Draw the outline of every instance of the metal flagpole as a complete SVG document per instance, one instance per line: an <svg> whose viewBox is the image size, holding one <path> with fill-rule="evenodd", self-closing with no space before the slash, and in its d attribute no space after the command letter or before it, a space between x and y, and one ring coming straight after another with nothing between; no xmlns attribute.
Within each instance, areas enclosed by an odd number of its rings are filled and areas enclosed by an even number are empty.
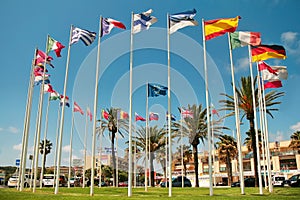
<svg viewBox="0 0 300 200"><path fill-rule="evenodd" d="M56 180L56 174L57 158L58 142L59 129L60 123L60 106L58 106L58 110L57 123L56 137L55 150L54 166L54 180ZM53 187L55 187L54 184Z"/></svg>
<svg viewBox="0 0 300 200"><path fill-rule="evenodd" d="M236 129L237 133L236 132L237 138L238 157L239 167L239 175L241 190L241 194L245 194L245 190L243 170L243 163L241 141L240 124L239 113L238 102L238 98L236 92L235 79L234 72L235 74L234 69L232 54L232 49L230 41L230 34L228 33L229 50L230 56L231 70L232 82L232 86L234 98L234 102L235 116Z"/></svg>
<svg viewBox="0 0 300 200"><path fill-rule="evenodd" d="M42 84L40 88L40 93L38 109L38 116L37 129L36 146L33 148L35 148L34 165L35 165L34 170L34 177L33 188L33 192L37 191L36 190L37 175L38 165L39 149L40 133L41 135L42 119L43 104L44 96L44 91L46 67L46 62L47 58L45 58L44 64L44 68L43 75ZM46 51L47 53L48 46L49 35L47 35L46 50ZM46 57L47 56L49 55L46 53Z"/></svg>
<svg viewBox="0 0 300 200"><path fill-rule="evenodd" d="M62 105L61 119L60 122L58 146L57 167L56 172L56 178L55 182L56 182L54 195L55 194L58 194L59 188L59 183L60 169L61 159L62 141L64 125L65 108L66 90L67 90L68 74L69 68L71 43L72 32L73 28L71 24L70 33L68 48L67 60L66 67L64 85L63 97L64 97Z"/></svg>
<svg viewBox="0 0 300 200"><path fill-rule="evenodd" d="M33 183L33 178L32 174L34 174L35 177L37 175L35 174L34 173L34 169L35 165L34 161L35 162L34 158L36 153L34 148L33 151L33 156L32 160L31 173L31 183ZM35 134L34 137L34 143L33 147L35 147L37 142L37 133L38 117L38 113L37 111L36 120ZM33 184L32 187L33 189Z"/></svg>
<svg viewBox="0 0 300 200"><path fill-rule="evenodd" d="M147 179L148 167L148 139L149 135L148 130L148 88L149 86L147 82L146 87L146 131L145 142L146 140L145 148L145 152L146 150L145 155L145 191L147 191L148 185L148 177ZM149 170L149 180L150 178L150 168Z"/></svg>
<svg viewBox="0 0 300 200"><path fill-rule="evenodd" d="M258 130L257 123L256 108L256 104L255 95L254 86L253 73L252 66L251 53L251 49L250 45L248 45L249 57L249 64L250 70L251 80L252 96L254 116L255 128L256 141L257 155L257 166L254 167L257 167L257 171L259 182L259 193L262 194L263 194L262 182L261 171L260 154L259 143Z"/></svg>
<svg viewBox="0 0 300 200"><path fill-rule="evenodd" d="M184 154L183 149L183 140L182 142L183 138L183 127L182 129L183 117L182 112L180 113L181 115L181 122L180 126L181 128L180 132L181 148L181 168L182 184L182 189L184 186L184 178L183 171L184 165L183 158ZM182 108L181 109L182 111Z"/></svg>
<svg viewBox="0 0 300 200"><path fill-rule="evenodd" d="M42 188L42 182L44 174L44 163L46 158L45 154L46 148L47 135L48 127L48 116L50 104L50 92L49 94L47 105L46 114L45 124L44 135L44 141L43 139L44 143L43 150L42 165L41 173L40 178L40 188Z"/></svg>
<svg viewBox="0 0 300 200"><path fill-rule="evenodd" d="M168 172L167 168L168 164L168 138L166 135L165 142L165 187L169 186L168 185L167 182Z"/></svg>
<svg viewBox="0 0 300 200"><path fill-rule="evenodd" d="M169 193L169 197L173 196L172 195L172 154L171 131L171 92L171 87L170 68L170 25L169 14L167 14L167 28L168 26L167 35L167 39L168 57L168 116L169 114L168 121L168 131L169 155Z"/></svg>
<svg viewBox="0 0 300 200"><path fill-rule="evenodd" d="M133 19L134 15L132 11L131 18L131 23L130 42L130 76L129 95L129 145L128 143L129 151L128 176L128 197L131 197L132 195L132 156L132 147L131 149L132 143L132 77L133 59Z"/></svg>
<svg viewBox="0 0 300 200"><path fill-rule="evenodd" d="M32 104L33 87L34 77L33 71L35 63L37 51L37 47L35 50L34 57L34 58L32 61L32 65L30 71L30 77L28 89L27 98L26 110L25 114L23 132L22 144L21 163L21 168L19 176L20 177L18 181L21 181L20 190L21 191L23 190L24 184L24 179L26 166L26 162L28 143L28 137L30 125L31 110Z"/></svg>
<svg viewBox="0 0 300 200"><path fill-rule="evenodd" d="M92 147L92 153L91 168L92 166L91 175L91 183L90 192L90 196L93 196L94 194L94 176L95 158L95 152L96 134L96 117L97 113L98 95L98 85L99 87L98 81L99 77L100 59L100 54L101 30L102 20L102 16L100 16L99 25L98 45L97 61L96 65L95 80L94 104L93 115L93 122Z"/></svg>
<svg viewBox="0 0 300 200"><path fill-rule="evenodd" d="M216 177L215 170L216 172L215 165L215 155L214 140L214 116L212 112L211 111L212 121L211 128L212 138L212 142L211 140L212 146L212 150L213 154L212 156L214 169L213 170L213 186L216 186ZM214 109L213 107L212 109Z"/></svg>
<svg viewBox="0 0 300 200"><path fill-rule="evenodd" d="M82 188L85 188L85 180L86 164L86 156L87 146L87 142L88 126L88 116L86 112L85 130L84 145L84 163L83 172L83 176L82 180L83 180Z"/></svg>
<svg viewBox="0 0 300 200"><path fill-rule="evenodd" d="M210 120L210 110L209 106L211 105L209 104L208 81L207 65L206 56L206 47L205 34L204 23L204 19L202 19L203 39L204 58L204 64L205 82L206 88L205 92L206 96L207 118L207 130L209 145L209 190L210 196L213 196L212 179L212 169L211 164L212 166L211 145L211 139ZM193 159L197 159L199 158L195 158Z"/></svg>
<svg viewBox="0 0 300 200"><path fill-rule="evenodd" d="M118 164L118 160L119 162L118 157L118 133L117 131L116 138L116 187L118 187L118 182L119 184L118 178L119 180L119 176L118 169L119 171ZM118 115L119 110L117 110L117 130L119 130Z"/></svg>
<svg viewBox="0 0 300 200"><path fill-rule="evenodd" d="M74 125L74 109L73 107L72 116L71 128L70 139L70 148L69 163L68 179L68 188L70 188L70 181L71 175L72 159L72 143L73 139ZM74 103L73 106L74 108Z"/></svg>
<svg viewBox="0 0 300 200"><path fill-rule="evenodd" d="M267 164L268 178L269 188L269 192L272 193L273 191L272 176L271 166L270 153L269 142L268 125L267 117L266 112L265 92L264 86L262 83L260 90L261 88L262 90L263 107L264 119L265 130L266 150ZM257 64L258 79L260 82L260 75L258 67L258 62Z"/></svg>
<svg viewBox="0 0 300 200"><path fill-rule="evenodd" d="M137 152L136 154L137 149L136 142L137 138L136 140L137 133L136 135L136 122L135 120L134 127L134 131L135 129L134 134L135 138L134 147L134 188L136 188L137 184L137 174L136 176L137 168L137 160L136 156L137 158Z"/></svg>

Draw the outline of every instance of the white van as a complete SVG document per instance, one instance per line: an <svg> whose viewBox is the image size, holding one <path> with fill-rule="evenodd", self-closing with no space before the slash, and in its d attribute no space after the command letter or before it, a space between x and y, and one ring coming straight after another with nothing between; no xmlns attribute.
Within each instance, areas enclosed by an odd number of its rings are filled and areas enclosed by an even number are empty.
<svg viewBox="0 0 300 200"><path fill-rule="evenodd" d="M284 186L285 176L283 175L274 175L272 178L273 187L274 186L278 186L283 187Z"/></svg>

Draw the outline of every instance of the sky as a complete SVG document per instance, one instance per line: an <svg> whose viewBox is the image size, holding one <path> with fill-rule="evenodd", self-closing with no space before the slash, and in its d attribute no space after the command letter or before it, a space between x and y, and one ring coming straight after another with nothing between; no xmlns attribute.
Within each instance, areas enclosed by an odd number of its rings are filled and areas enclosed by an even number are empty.
<svg viewBox="0 0 300 200"><path fill-rule="evenodd" d="M146 83L157 83L167 86L167 13L172 14L196 8L197 12L195 19L199 22L199 26L183 28L170 36L171 96L171 112L179 119L178 107L196 104L205 105L205 90L203 64L202 19L206 20L241 16L237 30L260 32L263 44L275 44L284 46L287 53L287 60L272 59L265 61L270 65L282 65L287 66L289 77L283 81L283 87L275 90L286 92L279 100L283 103L275 107L280 110L273 113L274 118L268 118L270 142L288 140L291 134L300 129L299 107L298 103L300 95L297 86L300 81L300 71L297 67L300 63L300 29L298 25L300 2L296 0L248 0L232 1L210 0L191 0L187 1L175 0L129 1L119 0L103 1L91 0L87 2L78 0L52 1L46 4L36 0L27 1L3 0L0 7L0 24L2 28L0 35L2 46L0 50L1 62L0 84L2 93L0 123L0 166L15 166L15 162L20 156L30 70L35 48L45 51L47 34L67 46L62 51L62 57L58 58L52 53L54 69L49 68L51 84L58 93L63 92L70 29L71 25L98 33L100 16L112 18L124 23L127 30L113 29L110 34L101 38L99 89L97 110L99 120L101 109L116 107L128 112L129 108L130 29L131 13L140 13L153 8L153 15L159 20L147 30L134 35L133 40L134 51L133 56L133 112L145 117ZM70 60L67 91L71 104L75 101L86 111L87 107L93 108L97 46L98 39L93 44L87 47L80 41L70 47ZM219 100L223 98L220 93L232 94L230 65L227 34L206 42L210 99L216 108L220 108ZM73 158L82 160L85 131L87 126L88 154L91 154L92 122L86 123L86 117L75 112L75 128L73 146ZM49 105L47 138L53 143L53 149L47 159L47 166L53 165L59 103L54 101ZM249 66L248 49L245 47L233 50L233 60L235 71L236 85L242 76L249 76ZM161 96L149 99L149 111L159 113L159 121L151 121L150 125L164 126L167 107L167 96ZM70 150L70 140L72 108L66 108L62 150L62 165L68 165L68 158ZM28 153L32 155L38 105L39 87L34 88L29 138ZM123 156L128 138L126 134L124 138L119 138L118 147L119 156ZM44 99L41 138L44 138L47 101L46 94ZM234 136L234 118L227 118L223 123L232 130L223 132ZM241 129L243 138L250 125L244 119ZM106 132L103 147L109 147L110 143ZM203 151L207 145L200 144L199 151ZM138 122L133 125L144 126L143 122Z"/></svg>

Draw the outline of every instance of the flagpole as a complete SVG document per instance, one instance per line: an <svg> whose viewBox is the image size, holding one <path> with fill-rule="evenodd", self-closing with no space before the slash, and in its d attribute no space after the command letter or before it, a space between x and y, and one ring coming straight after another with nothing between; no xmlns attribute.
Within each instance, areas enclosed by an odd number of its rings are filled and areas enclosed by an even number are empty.
<svg viewBox="0 0 300 200"><path fill-rule="evenodd" d="M35 174L33 175L36 176L34 169L35 165L35 160L34 158L36 153L34 147L36 146L37 140L37 133L38 117L38 111L37 111L35 123L36 126L35 127L34 141L33 150L33 156L31 170L31 174ZM33 184L33 180L32 179L34 178L32 175L31 180L32 184ZM33 185L32 186L33 189Z"/></svg>
<svg viewBox="0 0 300 200"><path fill-rule="evenodd" d="M96 66L95 81L94 103L93 116L93 133L92 138L93 136L92 143L92 160L91 164L92 166L91 174L91 183L90 192L90 196L93 196L94 194L94 176L95 158L95 150L96 132L96 117L97 113L98 95L98 85L99 87L98 81L99 77L100 59L100 51L101 35L102 17L103 16L100 16L99 25L98 44L97 62Z"/></svg>
<svg viewBox="0 0 300 200"><path fill-rule="evenodd" d="M168 57L168 114L170 115L168 118L168 133L169 139L168 137L169 149L169 197L173 196L172 195L172 157L171 138L171 87L170 68L170 25L169 14L167 14L167 28L168 26L167 35L167 39Z"/></svg>
<svg viewBox="0 0 300 200"><path fill-rule="evenodd" d="M136 175L137 167L137 160L136 156L137 158L137 152L136 154L137 149L136 142L136 135L137 137L136 130L136 121L134 124L134 131L135 129L134 134L135 138L134 147L134 167L133 165L134 171L134 188L136 188L137 184L136 185L137 181Z"/></svg>
<svg viewBox="0 0 300 200"><path fill-rule="evenodd" d="M209 104L208 81L207 65L206 56L206 47L205 34L204 23L204 19L202 19L203 39L204 58L204 64L205 82L205 86L206 84L205 91L206 96L207 118L207 130L209 145L209 190L210 196L213 196L212 179L212 169L211 164L212 166L211 143L211 139L210 120L210 111ZM197 159L199 158L195 158L193 159Z"/></svg>
<svg viewBox="0 0 300 200"><path fill-rule="evenodd" d="M60 171L61 157L62 141L64 125L65 107L66 92L67 88L68 76L69 67L70 59L70 55L71 43L72 31L73 27L71 24L70 33L68 48L68 51L66 67L65 74L64 86L63 97L64 98L63 101L61 111L62 109L61 116L59 132L59 138L58 143L59 141L58 147L57 166L56 172L57 172L56 176L56 180L55 190L54 194L58 194L59 188L59 181Z"/></svg>
<svg viewBox="0 0 300 200"><path fill-rule="evenodd" d="M22 177L17 181L21 181L20 190L21 192L23 189L24 183L24 179L26 166L26 162L28 143L28 138L30 123L31 112L32 104L33 87L34 77L33 71L35 63L37 51L37 47L35 50L34 57L34 58L32 61L32 65L30 71L30 77L28 89L27 98L26 110L25 113L23 131L22 145L21 162L21 168L20 172L19 177Z"/></svg>
<svg viewBox="0 0 300 200"><path fill-rule="evenodd" d="M168 138L166 135L165 140L165 187L167 187L167 182L168 172L167 168L168 164Z"/></svg>
<svg viewBox="0 0 300 200"><path fill-rule="evenodd" d="M118 168L118 133L117 131L116 138L116 187L118 187L118 182L119 184L118 180L119 176L118 171L119 166ZM118 115L119 110L117 110L117 130L119 130Z"/></svg>
<svg viewBox="0 0 300 200"><path fill-rule="evenodd" d="M60 106L58 106L58 110L57 123L56 137L55 150L54 166L54 180L56 180L56 173L57 159L58 143L58 138L59 132L60 122L59 118L60 120ZM54 184L53 187L55 187Z"/></svg>
<svg viewBox="0 0 300 200"><path fill-rule="evenodd" d="M133 59L133 19L134 15L132 11L131 18L131 23L130 42L130 75L129 94L129 145L128 143L129 150L129 154L128 173L128 197L131 197L132 195L132 156L132 147L131 149L132 143L132 77Z"/></svg>
<svg viewBox="0 0 300 200"><path fill-rule="evenodd" d="M214 140L214 116L212 112L211 111L212 120L211 129L212 139L211 144L212 142L212 150L213 154L212 156L214 169L213 170L213 186L216 186L216 182L215 171L216 171L215 164L215 155ZM212 109L214 109L213 107Z"/></svg>
<svg viewBox="0 0 300 200"><path fill-rule="evenodd" d="M46 66L47 57L46 57L44 63L44 69L43 73L42 84L40 88L40 93L38 109L38 114L37 131L37 139L35 149L35 163L34 161L35 167L34 171L35 177L34 175L33 191L35 194L36 188L37 175L38 165L38 159L39 153L38 155L39 149L39 144L41 131L42 121L43 102L44 98L44 90L45 80ZM48 45L49 35L47 35L46 50L48 49ZM46 56L48 56L47 52L46 55Z"/></svg>
<svg viewBox="0 0 300 200"><path fill-rule="evenodd" d="M68 188L70 188L70 182L71 174L72 158L72 143L73 139L74 125L74 105L73 103L72 119L71 126L70 141L70 150L69 161L69 165L68 180Z"/></svg>
<svg viewBox="0 0 300 200"><path fill-rule="evenodd" d="M50 104L50 94L49 92L46 113L45 125L44 134L44 143L43 150L42 165L41 173L40 178L40 188L42 188L42 182L44 174L44 169L45 171L44 167L45 157L47 156L45 156L47 136L48 126L48 116Z"/></svg>
<svg viewBox="0 0 300 200"><path fill-rule="evenodd" d="M256 104L255 95L254 86L253 73L252 66L251 53L251 49L250 45L248 45L249 57L249 63L251 79L252 98L253 108L254 113L255 129L256 142L257 158L257 166L254 167L257 167L257 171L259 182L259 192L262 196L263 192L262 183L261 171L260 154L259 144L258 129L257 123L256 108Z"/></svg>
<svg viewBox="0 0 300 200"><path fill-rule="evenodd" d="M272 175L271 166L270 154L269 141L268 124L266 112L266 108L265 93L265 89L263 83L260 88L261 89L262 89L263 108L264 118L264 123L266 132L265 132L266 148L267 166L268 176L269 188L269 192L272 193L273 191L273 187L271 173ZM258 67L258 63L257 65L258 79L260 82L260 75Z"/></svg>
<svg viewBox="0 0 300 200"><path fill-rule="evenodd" d="M182 127L183 123L183 119L182 112L180 113L181 115L181 122L180 127L181 125L181 130L179 131L181 131L180 135L181 139L180 138L181 142L181 168L182 184L182 189L184 186L184 179L183 175L184 177L183 172L184 165L183 158L184 154L183 149L183 140L182 142L183 138L183 129Z"/></svg>
<svg viewBox="0 0 300 200"><path fill-rule="evenodd" d="M147 81L146 88L146 132L145 141L146 139L145 149L146 153L145 154L145 191L149 191L147 190L148 186L148 180L147 176L148 168L148 139L149 135L148 130L148 89L149 85L147 84L149 84ZM149 180L150 178L150 169L149 171Z"/></svg>
<svg viewBox="0 0 300 200"><path fill-rule="evenodd" d="M83 176L83 181L82 188L85 188L85 180L86 164L86 156L87 146L87 142L88 126L88 116L86 112L85 128L85 132L84 143L84 161ZM86 111L88 108L87 106L87 108Z"/></svg>
<svg viewBox="0 0 300 200"><path fill-rule="evenodd" d="M100 121L100 143L99 147L100 145L99 158L100 169L99 171L100 175L99 180L99 187L102 187L102 121Z"/></svg>
<svg viewBox="0 0 300 200"><path fill-rule="evenodd" d="M235 119L236 129L238 154L239 170L239 176L240 182L241 194L244 195L245 193L244 177L243 168L242 148L241 141L240 125L239 112L238 103L238 99L236 91L235 80L235 75L233 62L232 49L230 41L230 35L229 33L227 34L228 36L229 50L231 67L232 85L233 92L234 98Z"/></svg>

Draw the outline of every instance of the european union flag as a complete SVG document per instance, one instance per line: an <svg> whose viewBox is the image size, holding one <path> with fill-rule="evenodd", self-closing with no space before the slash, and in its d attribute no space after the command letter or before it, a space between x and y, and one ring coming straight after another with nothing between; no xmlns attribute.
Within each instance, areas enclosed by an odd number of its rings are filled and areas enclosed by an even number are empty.
<svg viewBox="0 0 300 200"><path fill-rule="evenodd" d="M148 84L148 97L156 97L161 95L165 96L167 93L168 88L164 86L157 84Z"/></svg>

